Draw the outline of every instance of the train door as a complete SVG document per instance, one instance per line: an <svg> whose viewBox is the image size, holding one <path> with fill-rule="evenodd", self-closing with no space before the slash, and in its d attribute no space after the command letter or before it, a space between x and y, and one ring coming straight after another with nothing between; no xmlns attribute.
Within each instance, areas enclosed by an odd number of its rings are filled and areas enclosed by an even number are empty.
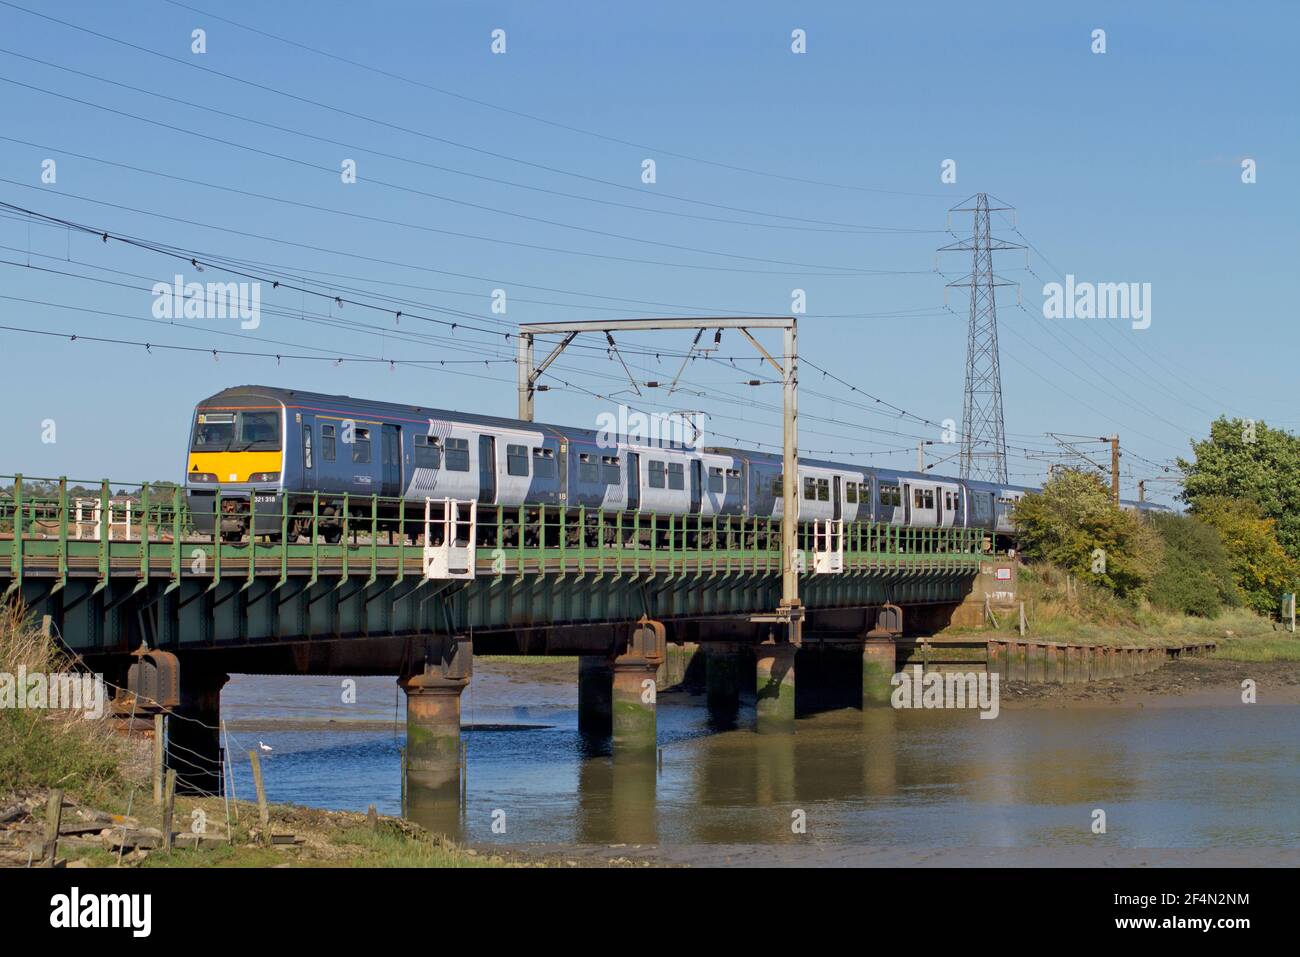
<svg viewBox="0 0 1300 957"><path fill-rule="evenodd" d="M640 475L639 464L640 458L638 453L628 452L627 457L628 462L627 475L627 508L631 511L640 511Z"/></svg>
<svg viewBox="0 0 1300 957"><path fill-rule="evenodd" d="M495 440L493 436L480 435L478 448L479 470L479 490L478 501L482 504L494 504L496 500L496 471Z"/></svg>
<svg viewBox="0 0 1300 957"><path fill-rule="evenodd" d="M317 452L315 447L316 435L316 428L315 417L310 415L301 415L300 420L302 455L302 467L304 479L303 487L307 489L316 489L316 458Z"/></svg>
<svg viewBox="0 0 1300 957"><path fill-rule="evenodd" d="M690 481L690 514L697 514L701 511L702 493L702 482L703 464L701 460L696 459L691 462Z"/></svg>
<svg viewBox="0 0 1300 957"><path fill-rule="evenodd" d="M402 464L401 431L400 426L386 424L382 425L382 464L381 497L395 497L402 494Z"/></svg>
<svg viewBox="0 0 1300 957"><path fill-rule="evenodd" d="M942 487L935 489L935 526L942 527L944 523L945 506L944 491Z"/></svg>
<svg viewBox="0 0 1300 957"><path fill-rule="evenodd" d="M833 518L838 520L842 519L842 484L841 476L835 475L832 480Z"/></svg>
<svg viewBox="0 0 1300 957"><path fill-rule="evenodd" d="M910 483L905 482L901 482L902 501L904 512L904 525L910 525L912 521L912 487Z"/></svg>

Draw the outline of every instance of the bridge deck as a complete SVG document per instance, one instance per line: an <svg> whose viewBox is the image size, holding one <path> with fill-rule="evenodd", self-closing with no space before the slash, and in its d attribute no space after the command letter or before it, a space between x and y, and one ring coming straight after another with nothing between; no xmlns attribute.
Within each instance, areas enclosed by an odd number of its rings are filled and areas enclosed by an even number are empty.
<svg viewBox="0 0 1300 957"><path fill-rule="evenodd" d="M163 496L143 485L131 497L110 495L111 484L102 482L93 499L82 498L80 512L65 479L33 489L28 481L19 477L0 497L0 595L19 594L32 610L52 615L73 647L108 650L145 637L154 645L298 640L470 630L506 630L634 620L644 614L662 618L748 615L771 611L780 600L780 520L735 516L662 516L646 513L609 513L559 506L480 506L473 579L432 581L424 575L423 506L418 519L407 515L408 503L371 496L356 503L364 511L341 520L343 543L323 541L328 522L314 496L306 519L285 509L272 514L280 541L222 542L219 534L198 533L179 488ZM801 599L809 610L867 607L886 602L959 602L986 560L983 531L971 529L916 529L865 522L843 525L843 572L814 575L813 528L802 527Z"/></svg>

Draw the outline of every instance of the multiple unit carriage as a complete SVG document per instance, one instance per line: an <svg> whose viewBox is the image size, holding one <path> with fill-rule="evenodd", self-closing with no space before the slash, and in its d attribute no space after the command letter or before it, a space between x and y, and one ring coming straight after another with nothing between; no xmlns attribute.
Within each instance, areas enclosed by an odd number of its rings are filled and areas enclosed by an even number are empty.
<svg viewBox="0 0 1300 957"><path fill-rule="evenodd" d="M291 535L306 534L314 506L318 531L326 541L338 541L346 501L355 503L356 513L369 515L371 496L423 503L428 499L476 500L480 505L585 507L587 512L650 513L657 515L780 517L783 513L781 456L746 450L638 443L597 431L260 386L241 386L223 391L197 404L191 435L185 488L198 529L211 533L220 489L222 535L236 539L249 533L249 510L253 511L253 535L281 535L281 512L292 515ZM1032 489L801 458L797 475L801 522L836 519L930 528L980 528L992 538L1013 535L1012 511L1017 500Z"/></svg>

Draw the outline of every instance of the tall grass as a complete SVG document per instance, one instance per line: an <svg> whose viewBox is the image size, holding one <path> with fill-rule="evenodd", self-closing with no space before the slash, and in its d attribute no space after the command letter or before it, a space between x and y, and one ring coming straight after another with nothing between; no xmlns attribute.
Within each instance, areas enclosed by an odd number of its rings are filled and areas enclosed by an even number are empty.
<svg viewBox="0 0 1300 957"><path fill-rule="evenodd" d="M127 751L124 742L113 733L107 711L101 719L87 719L84 712L0 706L0 793L29 788L62 788L90 799L102 797L121 784ZM0 607L0 672L15 684L21 668L30 676L73 672L73 660L28 618L22 606L12 603ZM13 687L15 697L24 693L24 688Z"/></svg>
<svg viewBox="0 0 1300 957"><path fill-rule="evenodd" d="M1071 577L1059 569L1045 564L1021 567L1018 588L1019 596L1025 603L1028 633L1036 637L1101 644L1171 645L1210 639L1219 642L1221 651L1235 657L1264 652L1263 643L1287 650L1293 644L1296 657L1300 658L1300 640L1293 640L1268 619L1242 608L1228 609L1211 619L1158 610L1145 601L1125 600L1077 575ZM1291 657L1285 653L1271 657Z"/></svg>

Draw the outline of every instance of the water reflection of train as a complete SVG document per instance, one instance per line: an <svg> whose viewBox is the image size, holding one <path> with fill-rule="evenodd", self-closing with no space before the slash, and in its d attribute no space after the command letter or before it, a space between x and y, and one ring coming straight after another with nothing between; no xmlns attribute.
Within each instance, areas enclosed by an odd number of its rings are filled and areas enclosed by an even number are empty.
<svg viewBox="0 0 1300 957"><path fill-rule="evenodd" d="M349 513L369 518L371 495L423 503L426 498L469 500L506 506L585 506L588 511L673 515L779 517L783 514L781 456L741 449L639 444L591 430L261 386L239 386L200 401L195 411L186 469L186 492L198 529L211 532L218 487L222 501L222 532L228 539L245 536L251 497L258 535L280 535L282 507L290 514L290 536L308 533L314 492L323 539L338 541L346 493ZM801 520L838 519L930 528L976 527L1001 536L1012 536L1014 503L1033 488L800 458L797 478ZM1146 503L1125 502L1126 508L1159 509Z"/></svg>

